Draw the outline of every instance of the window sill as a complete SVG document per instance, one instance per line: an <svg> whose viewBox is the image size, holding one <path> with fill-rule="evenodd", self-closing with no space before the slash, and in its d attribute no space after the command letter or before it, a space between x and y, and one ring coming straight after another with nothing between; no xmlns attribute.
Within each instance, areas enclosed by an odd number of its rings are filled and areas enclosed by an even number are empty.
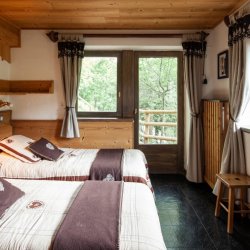
<svg viewBox="0 0 250 250"><path fill-rule="evenodd" d="M77 118L78 122L84 121L93 122L101 122L105 121L110 122L108 121L117 122L132 122L135 121L131 118L116 118L108 117L104 118L103 116L103 118L99 117L100 118L96 117L86 117L82 118L84 117L79 117Z"/></svg>
<svg viewBox="0 0 250 250"><path fill-rule="evenodd" d="M250 133L250 125L246 125L242 127L241 126L241 130L244 132Z"/></svg>

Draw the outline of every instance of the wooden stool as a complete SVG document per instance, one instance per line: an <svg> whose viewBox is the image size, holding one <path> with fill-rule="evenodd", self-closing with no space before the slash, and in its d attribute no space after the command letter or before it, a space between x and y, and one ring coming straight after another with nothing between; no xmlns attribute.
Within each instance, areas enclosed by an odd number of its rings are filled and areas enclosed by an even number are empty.
<svg viewBox="0 0 250 250"><path fill-rule="evenodd" d="M227 227L227 232L230 234L234 233L233 232L233 227L234 213L241 213L242 218L246 213L250 213L250 210L245 210L248 206L245 202L246 194L247 190L250 186L250 177L246 176L247 175L231 174L216 174L217 178L219 182L218 190L218 194L216 203L215 214L216 217L220 216L220 212L221 206L228 212ZM240 190L240 210L236 211L234 211L235 194L235 189L236 189L239 188ZM229 189L228 198L228 207L225 206L222 202L222 196L223 190L222 183Z"/></svg>

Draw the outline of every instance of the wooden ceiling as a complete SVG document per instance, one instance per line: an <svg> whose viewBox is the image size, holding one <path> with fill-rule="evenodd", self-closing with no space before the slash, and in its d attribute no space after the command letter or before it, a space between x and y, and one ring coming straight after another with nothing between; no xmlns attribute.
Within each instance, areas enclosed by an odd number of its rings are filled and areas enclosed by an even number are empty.
<svg viewBox="0 0 250 250"><path fill-rule="evenodd" d="M169 30L204 29L209 29L214 28L217 24L223 20L224 16L236 9L246 2L246 0L0 0L0 16L4 20L20 29L111 29L116 29Z"/></svg>

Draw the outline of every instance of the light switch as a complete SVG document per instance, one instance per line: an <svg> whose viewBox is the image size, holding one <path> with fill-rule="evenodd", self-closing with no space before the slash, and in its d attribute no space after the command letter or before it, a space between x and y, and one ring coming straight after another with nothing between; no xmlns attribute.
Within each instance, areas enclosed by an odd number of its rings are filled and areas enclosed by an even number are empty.
<svg viewBox="0 0 250 250"><path fill-rule="evenodd" d="M0 122L4 121L3 120L3 116L1 114L0 116Z"/></svg>

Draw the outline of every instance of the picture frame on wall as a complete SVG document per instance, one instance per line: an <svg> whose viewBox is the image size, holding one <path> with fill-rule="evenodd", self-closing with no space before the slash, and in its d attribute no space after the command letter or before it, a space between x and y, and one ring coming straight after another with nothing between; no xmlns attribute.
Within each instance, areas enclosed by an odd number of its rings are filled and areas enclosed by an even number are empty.
<svg viewBox="0 0 250 250"><path fill-rule="evenodd" d="M218 54L217 61L217 65L218 79L228 78L228 50L226 50Z"/></svg>

